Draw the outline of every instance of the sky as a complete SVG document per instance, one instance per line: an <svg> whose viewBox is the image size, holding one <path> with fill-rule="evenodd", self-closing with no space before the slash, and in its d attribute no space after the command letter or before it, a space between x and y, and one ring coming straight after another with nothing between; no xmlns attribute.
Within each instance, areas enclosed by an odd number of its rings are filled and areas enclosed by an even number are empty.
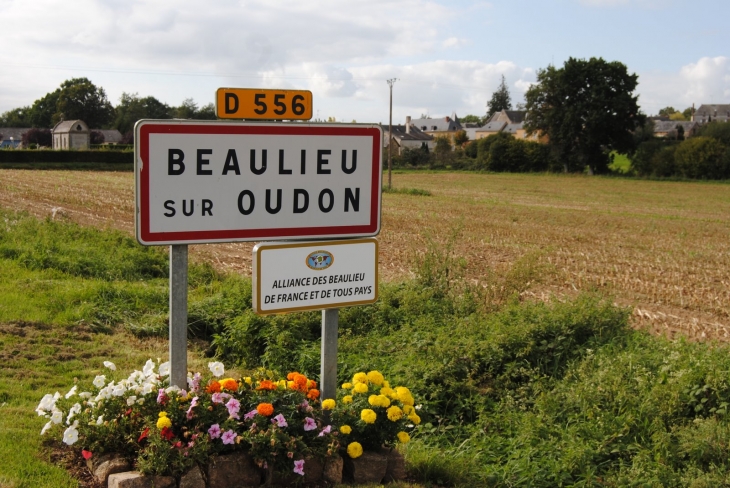
<svg viewBox="0 0 730 488"><path fill-rule="evenodd" d="M207 2L183 0L0 0L0 113L30 104L72 77L86 77L103 89L114 106L124 92L153 97L173 106L190 97L200 106L214 102L215 90L221 87L300 89L312 90L315 119L333 118L339 122L389 122L389 79L396 78L393 89L393 123L403 123L406 116L485 115L487 102L504 76L514 104L520 102L539 70L551 65L559 67L569 58L600 57L607 61L619 61L640 78L637 92L642 110L650 115L669 105L679 110L705 103L730 103L729 0L494 0L490 1L428 0L211 0Z"/></svg>

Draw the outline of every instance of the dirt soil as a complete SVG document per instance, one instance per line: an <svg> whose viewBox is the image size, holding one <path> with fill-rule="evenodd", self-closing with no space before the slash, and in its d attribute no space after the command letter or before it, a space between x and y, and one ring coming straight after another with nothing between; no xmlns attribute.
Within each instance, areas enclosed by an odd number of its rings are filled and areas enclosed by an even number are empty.
<svg viewBox="0 0 730 488"><path fill-rule="evenodd" d="M525 299L546 299L572 296L583 291L598 290L614 297L618 304L631 307L633 324L672 337L678 334L699 340L730 340L730 255L727 244L730 233L730 185L542 175L494 175L426 172L393 174L393 188L414 188L431 191L431 197L387 192L383 196L380 242L380 277L387 281L413 277L413 256L424 251L430 241L444 244L458 228L454 251L467 262L467 278L479 283L489 276L508 274L516 262L532 255L548 271L522 294ZM115 228L134 235L134 174L126 172L0 169L0 207L25 211L38 217L61 218L102 228ZM189 246L191 259L209 261L218 269L250 275L253 242Z"/></svg>

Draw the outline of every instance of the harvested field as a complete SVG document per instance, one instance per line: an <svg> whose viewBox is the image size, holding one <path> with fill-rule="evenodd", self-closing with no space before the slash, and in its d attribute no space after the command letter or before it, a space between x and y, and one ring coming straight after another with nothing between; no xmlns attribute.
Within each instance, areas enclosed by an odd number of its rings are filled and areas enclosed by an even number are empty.
<svg viewBox="0 0 730 488"><path fill-rule="evenodd" d="M388 281L410 276L410 256L425 249L429 238L444 243L455 228L461 229L454 251L467 260L467 277L478 282L491 273L502 274L520 259L531 255L550 270L522 296L542 299L552 296L569 296L583 290L599 290L613 296L619 304L633 306L635 325L671 336L682 334L694 339L730 340L730 185L718 183L662 182L577 176L446 173L411 173L393 174L393 187L429 190L433 196L419 196L400 193L384 194L381 240L381 276ZM132 173L6 170L0 170L0 206L20 210L42 217L66 218L87 225L116 227L133 234L134 177ZM191 245L193 259L207 259L219 268L250 274L252 244Z"/></svg>

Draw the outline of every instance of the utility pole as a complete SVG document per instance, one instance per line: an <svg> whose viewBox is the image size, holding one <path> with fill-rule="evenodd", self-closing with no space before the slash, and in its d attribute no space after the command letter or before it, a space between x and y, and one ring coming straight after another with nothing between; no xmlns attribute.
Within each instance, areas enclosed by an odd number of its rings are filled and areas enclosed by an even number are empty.
<svg viewBox="0 0 730 488"><path fill-rule="evenodd" d="M391 173L392 171L392 106L392 91L394 83L398 81L397 78L393 78L387 80L390 90L389 127L389 131L388 135L389 139L388 144L389 151L388 158L388 189L391 189L392 177Z"/></svg>

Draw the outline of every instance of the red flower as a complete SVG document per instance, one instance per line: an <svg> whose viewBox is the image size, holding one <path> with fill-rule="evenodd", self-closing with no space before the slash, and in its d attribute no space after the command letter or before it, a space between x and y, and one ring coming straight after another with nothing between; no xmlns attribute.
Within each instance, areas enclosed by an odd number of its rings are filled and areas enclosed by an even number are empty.
<svg viewBox="0 0 730 488"><path fill-rule="evenodd" d="M160 435L165 439L169 441L174 437L174 433L169 427L165 427L160 431Z"/></svg>
<svg viewBox="0 0 730 488"><path fill-rule="evenodd" d="M140 443L145 439L148 437L149 432L149 428L145 428L142 432L138 439L138 443Z"/></svg>
<svg viewBox="0 0 730 488"><path fill-rule="evenodd" d="M83 448L81 452L84 459L89 460L92 456L92 452L84 449Z"/></svg>

